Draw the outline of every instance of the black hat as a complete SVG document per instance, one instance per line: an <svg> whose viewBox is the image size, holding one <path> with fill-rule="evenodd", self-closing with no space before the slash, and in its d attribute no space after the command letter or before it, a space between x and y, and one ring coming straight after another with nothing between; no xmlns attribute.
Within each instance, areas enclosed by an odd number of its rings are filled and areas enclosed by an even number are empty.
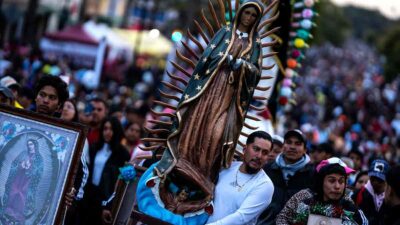
<svg viewBox="0 0 400 225"><path fill-rule="evenodd" d="M305 144L306 144L306 137L305 139L303 132L298 129L293 129L295 130L291 130L287 131L285 135L284 136L284 140L286 141L289 137L293 137L293 136L297 138L302 142Z"/></svg>

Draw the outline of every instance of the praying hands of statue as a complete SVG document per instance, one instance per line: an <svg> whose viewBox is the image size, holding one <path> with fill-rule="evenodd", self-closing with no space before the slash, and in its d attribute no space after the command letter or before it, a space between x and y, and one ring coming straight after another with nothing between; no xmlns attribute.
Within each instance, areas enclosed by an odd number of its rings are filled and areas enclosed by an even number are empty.
<svg viewBox="0 0 400 225"><path fill-rule="evenodd" d="M232 54L233 60L233 61L237 61L236 60L240 54L242 50L242 46L241 44L237 46L234 46L234 49Z"/></svg>

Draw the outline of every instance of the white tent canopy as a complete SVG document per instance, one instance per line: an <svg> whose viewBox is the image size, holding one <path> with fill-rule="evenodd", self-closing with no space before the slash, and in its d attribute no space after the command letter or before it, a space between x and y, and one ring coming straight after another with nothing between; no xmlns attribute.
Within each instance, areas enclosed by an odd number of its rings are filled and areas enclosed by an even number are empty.
<svg viewBox="0 0 400 225"><path fill-rule="evenodd" d="M115 33L111 28L104 24L97 24L93 21L87 21L83 26L84 31L93 39L100 42L104 37L106 40L106 42L109 49L108 59L114 59L118 57L121 53L126 59L130 60L132 56L133 49L132 45Z"/></svg>

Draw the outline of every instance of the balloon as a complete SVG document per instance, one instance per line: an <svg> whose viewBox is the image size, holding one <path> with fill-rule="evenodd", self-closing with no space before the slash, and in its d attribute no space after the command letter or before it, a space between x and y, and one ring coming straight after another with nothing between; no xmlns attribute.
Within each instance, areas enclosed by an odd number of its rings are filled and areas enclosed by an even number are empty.
<svg viewBox="0 0 400 225"><path fill-rule="evenodd" d="M307 32L307 31L303 29L299 29L297 32L297 37L298 37L304 40L307 40L310 36L309 32Z"/></svg>
<svg viewBox="0 0 400 225"><path fill-rule="evenodd" d="M295 58L299 58L297 57L301 56L301 52L299 50L295 49L292 51L292 57Z"/></svg>
<svg viewBox="0 0 400 225"><path fill-rule="evenodd" d="M305 29L311 29L312 25L312 24L311 20L307 19L303 19L305 20L300 21L300 26Z"/></svg>
<svg viewBox="0 0 400 225"><path fill-rule="evenodd" d="M292 92L291 88L289 87L282 87L280 93L281 96L284 96L289 98L291 96Z"/></svg>
<svg viewBox="0 0 400 225"><path fill-rule="evenodd" d="M314 14L312 10L310 9L304 9L302 12L302 14L303 18L307 19L311 19L312 18Z"/></svg>
<svg viewBox="0 0 400 225"><path fill-rule="evenodd" d="M286 87L290 87L292 84L292 80L288 78L285 78L282 83L282 86Z"/></svg>
<svg viewBox="0 0 400 225"><path fill-rule="evenodd" d="M280 96L278 100L278 103L281 105L286 105L288 102L288 98L283 96Z"/></svg>
<svg viewBox="0 0 400 225"><path fill-rule="evenodd" d="M297 64L297 61L294 59L288 59L287 61L287 65L288 67L294 69L292 68L296 68Z"/></svg>
<svg viewBox="0 0 400 225"><path fill-rule="evenodd" d="M285 77L290 78L292 78L294 75L294 71L292 69L288 68L286 68L285 71Z"/></svg>
<svg viewBox="0 0 400 225"><path fill-rule="evenodd" d="M294 46L297 48L304 48L305 46L305 42L304 40L300 38L296 38L294 41Z"/></svg>
<svg viewBox="0 0 400 225"><path fill-rule="evenodd" d="M305 6L310 8L311 7L314 5L314 0L304 0L304 4Z"/></svg>

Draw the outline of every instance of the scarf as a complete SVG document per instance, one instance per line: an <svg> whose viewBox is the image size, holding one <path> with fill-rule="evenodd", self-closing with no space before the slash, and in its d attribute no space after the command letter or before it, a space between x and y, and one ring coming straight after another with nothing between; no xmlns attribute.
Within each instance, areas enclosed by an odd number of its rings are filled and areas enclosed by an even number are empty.
<svg viewBox="0 0 400 225"><path fill-rule="evenodd" d="M281 168L283 175L283 177L286 182L288 181L290 176L293 176L296 172L302 168L311 161L308 155L306 154L298 161L297 162L292 164L288 164L284 161L283 154L279 154L277 158L276 159L276 164Z"/></svg>

